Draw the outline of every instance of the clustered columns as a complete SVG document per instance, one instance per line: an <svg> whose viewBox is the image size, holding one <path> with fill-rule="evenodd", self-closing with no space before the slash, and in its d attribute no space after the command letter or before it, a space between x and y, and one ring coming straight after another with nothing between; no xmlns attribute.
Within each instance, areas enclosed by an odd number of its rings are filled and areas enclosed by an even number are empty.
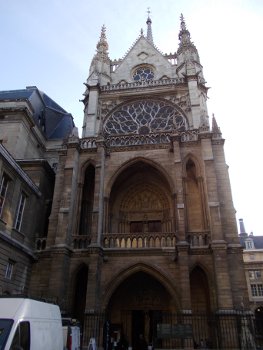
<svg viewBox="0 0 263 350"><path fill-rule="evenodd" d="M173 144L174 164L175 169L174 174L175 180L174 178L176 191L176 201L174 202L176 214L176 227L178 234L178 239L181 241L185 241L185 210L183 190L182 171L182 163L180 149L179 137L173 137L172 140Z"/></svg>
<svg viewBox="0 0 263 350"><path fill-rule="evenodd" d="M189 267L189 244L186 240L186 213L184 193L183 178L183 167L180 149L180 137L173 137L172 141L173 145L173 154L175 171L174 172L174 178L176 190L177 190L176 195L174 195L174 208L176 215L176 229L178 240L176 247L176 259L175 263L179 266L180 285L181 301L181 312L191 312L190 274Z"/></svg>

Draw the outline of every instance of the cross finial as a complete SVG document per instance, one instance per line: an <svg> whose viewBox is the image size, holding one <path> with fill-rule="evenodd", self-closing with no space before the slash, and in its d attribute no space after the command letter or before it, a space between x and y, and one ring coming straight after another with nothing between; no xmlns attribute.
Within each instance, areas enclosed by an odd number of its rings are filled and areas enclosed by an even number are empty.
<svg viewBox="0 0 263 350"><path fill-rule="evenodd" d="M150 8L148 7L147 9L148 17L146 22L147 26L147 40L149 40L152 44L153 42L152 30L151 26L152 22L150 18Z"/></svg>
<svg viewBox="0 0 263 350"><path fill-rule="evenodd" d="M151 10L150 12L150 7L147 8L148 18L150 16Z"/></svg>
<svg viewBox="0 0 263 350"><path fill-rule="evenodd" d="M186 30L186 27L184 17L182 13L181 14L180 18L181 22L181 28L182 30Z"/></svg>

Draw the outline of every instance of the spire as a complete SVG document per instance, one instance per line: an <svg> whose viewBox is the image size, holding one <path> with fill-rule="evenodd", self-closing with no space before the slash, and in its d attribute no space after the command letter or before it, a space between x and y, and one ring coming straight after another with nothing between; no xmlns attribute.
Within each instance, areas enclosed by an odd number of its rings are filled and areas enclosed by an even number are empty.
<svg viewBox="0 0 263 350"><path fill-rule="evenodd" d="M219 128L216 120L214 114L212 114L212 131L216 133L221 133L221 132L220 128Z"/></svg>
<svg viewBox="0 0 263 350"><path fill-rule="evenodd" d="M96 47L96 52L93 58L90 66L88 82L89 85L95 85L99 82L100 84L104 85L109 81L110 73L110 59L108 55L108 49L109 47L107 42L106 33L106 28L104 24L101 29L101 32L99 40Z"/></svg>
<svg viewBox="0 0 263 350"><path fill-rule="evenodd" d="M148 17L146 22L147 26L147 40L151 42L153 44L152 28L151 27L152 22L150 18L150 11L149 7L147 11L148 13Z"/></svg>
<svg viewBox="0 0 263 350"><path fill-rule="evenodd" d="M180 40L182 45L191 44L190 37L190 33L186 28L186 26L183 14L182 13L180 17L181 23L181 29L179 35L179 40Z"/></svg>
<svg viewBox="0 0 263 350"><path fill-rule="evenodd" d="M177 52L178 56L183 53L183 57L181 57L184 62L189 61L196 62L200 63L198 52L195 46L191 41L191 39L190 32L187 30L184 18L182 14L181 13L180 19L181 23L180 24L179 41L180 39L179 47ZM178 65L180 62L180 57L178 57Z"/></svg>
<svg viewBox="0 0 263 350"><path fill-rule="evenodd" d="M101 33L99 41L97 45L97 54L103 58L108 58L108 45L106 37L106 29L105 25L103 25L101 31Z"/></svg>
<svg viewBox="0 0 263 350"><path fill-rule="evenodd" d="M212 131L214 135L213 134L213 138L221 138L222 136L222 134L219 126L218 125L216 120L214 114L212 114Z"/></svg>

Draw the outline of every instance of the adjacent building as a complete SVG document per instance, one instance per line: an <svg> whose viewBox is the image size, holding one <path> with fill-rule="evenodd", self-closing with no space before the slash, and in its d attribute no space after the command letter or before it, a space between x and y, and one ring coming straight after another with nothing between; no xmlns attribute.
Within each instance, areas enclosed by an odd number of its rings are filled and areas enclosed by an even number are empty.
<svg viewBox="0 0 263 350"><path fill-rule="evenodd" d="M243 258L244 262L246 279L249 297L249 302L250 308L253 312L256 318L256 324L258 328L258 334L261 334L263 343L263 281L263 236L254 236L252 232L249 234L246 233L245 227L243 219L239 219L240 231L240 241L243 247Z"/></svg>
<svg viewBox="0 0 263 350"><path fill-rule="evenodd" d="M67 138L74 128L73 118L50 98L33 86L22 90L6 91L0 91L0 221L0 294L28 294L32 266L38 259L36 252L36 238L46 237L48 230L48 222L52 204L55 179L55 173L59 158L57 149L61 149L65 138Z"/></svg>

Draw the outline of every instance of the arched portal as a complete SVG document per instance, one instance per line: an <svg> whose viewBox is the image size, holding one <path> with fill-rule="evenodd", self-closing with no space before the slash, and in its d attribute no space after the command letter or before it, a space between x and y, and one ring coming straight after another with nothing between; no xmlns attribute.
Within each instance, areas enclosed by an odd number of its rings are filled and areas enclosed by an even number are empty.
<svg viewBox="0 0 263 350"><path fill-rule="evenodd" d="M169 232L173 231L174 225L174 210L172 200L172 194L168 182L164 176L158 169L145 161L139 160L123 170L114 182L110 195L109 206L109 224L108 231L112 233L157 232Z"/></svg>
<svg viewBox="0 0 263 350"><path fill-rule="evenodd" d="M175 300L163 284L151 275L144 271L138 271L128 277L116 288L109 301L107 309L109 318L111 325L111 336L117 341L122 336L129 345L136 349L140 335L143 335L147 343L158 345L157 332L157 325L165 321L166 317L176 311Z"/></svg>

